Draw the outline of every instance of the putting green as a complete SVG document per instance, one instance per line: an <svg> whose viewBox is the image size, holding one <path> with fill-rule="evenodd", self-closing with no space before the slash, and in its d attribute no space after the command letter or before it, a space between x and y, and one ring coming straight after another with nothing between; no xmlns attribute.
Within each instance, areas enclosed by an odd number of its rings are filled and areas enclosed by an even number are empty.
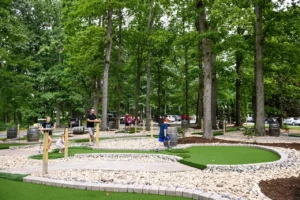
<svg viewBox="0 0 300 200"><path fill-rule="evenodd" d="M224 146L200 146L196 147L192 147L187 149L190 153L190 157L183 160L201 165L214 164L222 164L226 165L237 164L246 164L266 162L270 162L275 161L280 159L280 156L273 152L266 150L258 148L248 147Z"/></svg>
<svg viewBox="0 0 300 200"><path fill-rule="evenodd" d="M139 199L148 200L162 200L166 199L175 200L183 200L188 198L179 197L156 195L147 194L127 193L105 192L99 191L94 191L73 189L61 188L52 186L40 185L9 180L1 179L0 177L0 200L16 200L20 199L25 200L103 200L137 200L141 200Z"/></svg>

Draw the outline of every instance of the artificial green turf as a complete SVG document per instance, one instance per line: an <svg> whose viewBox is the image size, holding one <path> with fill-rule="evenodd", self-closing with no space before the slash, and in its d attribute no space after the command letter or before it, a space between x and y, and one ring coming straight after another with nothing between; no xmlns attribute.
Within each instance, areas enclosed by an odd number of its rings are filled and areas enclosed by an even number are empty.
<svg viewBox="0 0 300 200"><path fill-rule="evenodd" d="M33 145L31 144L18 144L20 143L14 144L7 143L3 144L0 144L0 150L3 149L9 149L10 146L24 146Z"/></svg>
<svg viewBox="0 0 300 200"><path fill-rule="evenodd" d="M82 190L74 189L60 188L52 186L40 185L28 183L14 181L2 179L0 177L0 199L3 200L64 200L105 200L152 200L162 200L166 199L171 200L177 200L186 199L188 198L179 197L156 195L145 194L129 193L120 193L110 192L94 191ZM106 196L107 193L110 196Z"/></svg>
<svg viewBox="0 0 300 200"><path fill-rule="evenodd" d="M269 162L274 161L280 159L280 156L270 151L257 148L247 147L222 146L221 146L200 146L196 147L187 148L190 152L191 157L183 159L186 161L202 165L213 164L245 164L265 162Z"/></svg>
<svg viewBox="0 0 300 200"><path fill-rule="evenodd" d="M198 168L203 169L205 168L207 164L245 164L265 162L269 162L274 161L280 159L280 156L270 151L262 149L249 147L238 147L230 146L232 147L224 146L199 146L197 147L193 147L186 149L173 149L165 151L161 151L157 152L153 151L145 151L125 150L121 151L117 150L94 150L88 147L75 147L69 148L69 156L74 156L74 154L95 153L137 153L164 154L178 156L184 158L180 162L187 165ZM53 152L49 153L49 159L63 158L64 155L58 153L58 149ZM42 159L42 154L29 157L35 159Z"/></svg>

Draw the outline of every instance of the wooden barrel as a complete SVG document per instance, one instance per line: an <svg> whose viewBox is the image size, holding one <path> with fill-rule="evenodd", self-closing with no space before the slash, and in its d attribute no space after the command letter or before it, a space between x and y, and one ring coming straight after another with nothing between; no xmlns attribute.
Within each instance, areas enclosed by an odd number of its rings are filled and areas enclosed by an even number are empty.
<svg viewBox="0 0 300 200"><path fill-rule="evenodd" d="M182 128L187 129L188 129L188 121L186 120L182 120L181 125Z"/></svg>
<svg viewBox="0 0 300 200"><path fill-rule="evenodd" d="M116 127L116 121L108 121L108 125L109 129L115 129Z"/></svg>
<svg viewBox="0 0 300 200"><path fill-rule="evenodd" d="M77 126L79 127L74 127L72 128L73 134L84 134L85 133L84 128L83 126Z"/></svg>
<svg viewBox="0 0 300 200"><path fill-rule="evenodd" d="M177 131L177 127L169 127L167 133L169 135L170 139L170 146L173 147L177 145L178 140ZM165 141L164 144L164 146L167 146L168 145L167 141Z"/></svg>
<svg viewBox="0 0 300 200"><path fill-rule="evenodd" d="M280 128L279 124L275 123L270 123L269 126L269 135L272 136L276 136L276 137L280 136Z"/></svg>
<svg viewBox="0 0 300 200"><path fill-rule="evenodd" d="M17 128L15 127L9 127L7 130L7 139L10 139L17 138Z"/></svg>
<svg viewBox="0 0 300 200"><path fill-rule="evenodd" d="M38 127L34 126L31 126L27 131L27 141L30 142L38 142L40 137L40 133Z"/></svg>

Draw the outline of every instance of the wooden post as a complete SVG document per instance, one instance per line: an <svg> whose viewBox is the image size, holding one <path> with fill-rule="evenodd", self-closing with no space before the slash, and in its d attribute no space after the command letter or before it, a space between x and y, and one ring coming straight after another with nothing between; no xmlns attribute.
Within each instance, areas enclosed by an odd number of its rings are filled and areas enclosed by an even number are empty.
<svg viewBox="0 0 300 200"><path fill-rule="evenodd" d="M143 120L143 134L145 134L145 120Z"/></svg>
<svg viewBox="0 0 300 200"><path fill-rule="evenodd" d="M64 152L64 157L67 158L68 156L68 128L66 128L65 131L65 139L64 137L65 141L64 143L65 147Z"/></svg>
<svg viewBox="0 0 300 200"><path fill-rule="evenodd" d="M151 138L153 138L153 120L151 120L151 125L150 130Z"/></svg>
<svg viewBox="0 0 300 200"><path fill-rule="evenodd" d="M226 129L226 120L224 120L223 123L223 135L225 135Z"/></svg>
<svg viewBox="0 0 300 200"><path fill-rule="evenodd" d="M43 149L43 157L42 170L42 174L48 174L48 138L49 134L48 130L44 132L44 139L43 144L44 142Z"/></svg>
<svg viewBox="0 0 300 200"><path fill-rule="evenodd" d="M122 123L120 123L121 119L119 119L118 122L118 130L121 130L120 124Z"/></svg>
<svg viewBox="0 0 300 200"><path fill-rule="evenodd" d="M202 123L201 121L201 130L204 131L204 121L205 120L201 119Z"/></svg>
<svg viewBox="0 0 300 200"><path fill-rule="evenodd" d="M99 147L99 123L97 123L96 126L96 146Z"/></svg>
<svg viewBox="0 0 300 200"><path fill-rule="evenodd" d="M135 133L137 133L137 118L135 121Z"/></svg>

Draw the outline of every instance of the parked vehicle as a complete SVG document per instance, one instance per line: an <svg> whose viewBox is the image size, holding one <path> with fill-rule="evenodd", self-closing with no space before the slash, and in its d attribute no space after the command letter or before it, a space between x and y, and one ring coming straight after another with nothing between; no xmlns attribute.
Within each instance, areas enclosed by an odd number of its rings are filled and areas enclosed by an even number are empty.
<svg viewBox="0 0 300 200"><path fill-rule="evenodd" d="M120 124L125 124L125 116L123 115L121 116L120 117Z"/></svg>
<svg viewBox="0 0 300 200"><path fill-rule="evenodd" d="M283 124L286 125L293 125L293 126L297 124L294 122L297 122L295 121L299 119L294 117L290 117L285 119L284 120Z"/></svg>
<svg viewBox="0 0 300 200"><path fill-rule="evenodd" d="M175 121L181 121L181 116L177 115L174 115Z"/></svg>
<svg viewBox="0 0 300 200"><path fill-rule="evenodd" d="M294 121L295 125L299 126L300 124L300 118L298 118Z"/></svg>
<svg viewBox="0 0 300 200"><path fill-rule="evenodd" d="M247 116L247 122L254 122L254 116L249 114Z"/></svg>
<svg viewBox="0 0 300 200"><path fill-rule="evenodd" d="M79 125L79 119L77 118L71 118L69 122L68 126L73 128L74 127L78 127Z"/></svg>
<svg viewBox="0 0 300 200"><path fill-rule="evenodd" d="M174 115L167 115L167 117L170 121L171 122L175 122L175 118Z"/></svg>

